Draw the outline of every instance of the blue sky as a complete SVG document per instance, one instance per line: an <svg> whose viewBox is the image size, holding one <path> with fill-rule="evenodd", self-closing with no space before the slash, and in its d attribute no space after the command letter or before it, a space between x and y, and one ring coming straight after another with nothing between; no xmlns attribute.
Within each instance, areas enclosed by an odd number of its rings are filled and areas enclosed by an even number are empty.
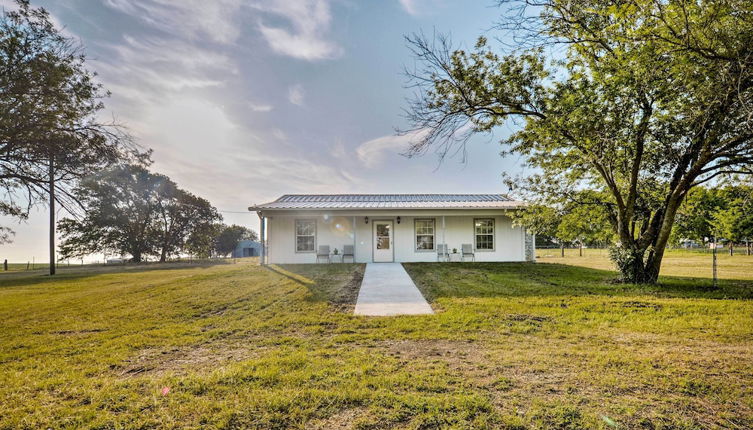
<svg viewBox="0 0 753 430"><path fill-rule="evenodd" d="M500 157L499 135L473 138L465 162L458 157L440 164L432 154L410 159L402 156L410 137L396 137L393 129L407 125L401 114L411 90L405 88L404 67L414 63L403 37L414 32L450 32L456 45L469 47L494 24L501 11L490 1L410 0L309 0L287 1L219 0L32 0L33 5L46 7L67 33L79 39L87 52L89 68L98 72L100 81L112 92L105 112L125 124L141 145L154 149L154 170L168 175L182 187L213 202L227 221L258 229L257 215L242 213L251 204L272 200L285 193L359 193L506 192L500 173L521 174L521 159ZM11 261L46 260L46 214L41 207L23 224L6 218L1 222L17 231L14 243L0 246L3 257ZM0 0L0 7L12 7L10 0Z"/></svg>

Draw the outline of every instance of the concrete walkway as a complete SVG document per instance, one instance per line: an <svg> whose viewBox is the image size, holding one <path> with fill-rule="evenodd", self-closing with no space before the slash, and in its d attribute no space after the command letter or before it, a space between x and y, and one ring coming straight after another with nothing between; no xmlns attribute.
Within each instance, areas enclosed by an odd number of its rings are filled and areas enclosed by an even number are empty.
<svg viewBox="0 0 753 430"><path fill-rule="evenodd" d="M400 263L368 263L360 289L354 313L358 315L381 316L427 314L433 314L432 309Z"/></svg>

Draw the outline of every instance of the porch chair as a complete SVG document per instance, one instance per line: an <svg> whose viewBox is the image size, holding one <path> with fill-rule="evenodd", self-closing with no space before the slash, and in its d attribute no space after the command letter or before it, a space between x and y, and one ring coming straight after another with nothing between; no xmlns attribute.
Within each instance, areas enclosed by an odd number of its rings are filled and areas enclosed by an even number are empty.
<svg viewBox="0 0 753 430"><path fill-rule="evenodd" d="M316 255L316 261L318 264L320 259L326 259L327 263L330 263L330 246L328 245L320 245L318 249L318 251Z"/></svg>
<svg viewBox="0 0 753 430"><path fill-rule="evenodd" d="M343 245L342 260L340 260L344 263L346 258L351 258L353 262L355 262L354 255L354 246L352 245Z"/></svg>
<svg viewBox="0 0 753 430"><path fill-rule="evenodd" d="M437 260L438 262L445 261L445 262L449 261L449 253L446 244L437 244Z"/></svg>
<svg viewBox="0 0 753 430"><path fill-rule="evenodd" d="M472 244L462 244L461 247L461 261L465 261L465 257L469 256L471 257L473 262L475 262L475 255L473 251Z"/></svg>

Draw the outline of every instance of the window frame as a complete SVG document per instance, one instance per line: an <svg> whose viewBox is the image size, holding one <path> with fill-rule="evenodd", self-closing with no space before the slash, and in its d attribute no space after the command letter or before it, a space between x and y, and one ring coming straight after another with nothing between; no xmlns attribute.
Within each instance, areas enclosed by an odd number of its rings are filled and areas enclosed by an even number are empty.
<svg viewBox="0 0 753 430"><path fill-rule="evenodd" d="M414 224L413 222L414 229L413 233L414 243L414 252L435 252L437 248L437 239L436 218L414 218ZM432 229L433 233L431 235L433 239L432 244L432 248L428 249L418 249L418 242L417 223L420 221L432 221ZM420 236L427 236L429 235L423 234Z"/></svg>
<svg viewBox="0 0 753 430"><path fill-rule="evenodd" d="M317 220L310 218L303 218L299 219L294 219L294 243L295 253L305 254L310 253L315 253L317 250ZM298 235L298 226L300 222L309 222L313 223L314 227L313 235L314 241L313 250L299 250L298 245L298 237L311 237L308 235Z"/></svg>
<svg viewBox="0 0 753 430"><path fill-rule="evenodd" d="M473 232L473 244L474 252L494 252L496 249L496 219L493 217L482 217L478 218L474 218L472 226ZM478 234L476 228L476 222L482 220L491 220L491 230L492 230L490 234ZM487 248L481 249L478 248L478 242L477 240L479 235L484 236L491 236L492 244L492 248L490 249Z"/></svg>

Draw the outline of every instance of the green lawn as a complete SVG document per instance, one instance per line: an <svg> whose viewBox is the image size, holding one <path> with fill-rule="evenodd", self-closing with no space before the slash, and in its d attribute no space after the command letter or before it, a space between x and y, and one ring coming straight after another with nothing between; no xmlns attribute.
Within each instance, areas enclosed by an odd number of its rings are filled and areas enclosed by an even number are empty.
<svg viewBox="0 0 753 430"><path fill-rule="evenodd" d="M687 250L672 249L666 251L662 264L661 274L668 276L708 278L712 277L712 256L710 250L703 249ZM537 249L537 261L541 262L574 265L605 270L613 270L614 266L609 257L606 249L584 249L582 258L578 249L566 249L565 257L562 259L560 249ZM728 256L728 249L719 249L717 254L718 276L721 279L753 280L753 256L746 255L744 249L736 249L733 256Z"/></svg>
<svg viewBox="0 0 753 430"><path fill-rule="evenodd" d="M406 264L406 268L437 310L437 315L369 318L350 315L364 266L348 264L290 266L263 268L246 259L238 264L202 265L180 264L82 270L66 269L57 277L12 273L0 274L0 428L351 428L372 429L395 428L644 428L649 429L752 428L753 420L753 281L725 280L714 290L707 279L664 278L661 286L648 288L615 284L612 272L558 264Z"/></svg>

